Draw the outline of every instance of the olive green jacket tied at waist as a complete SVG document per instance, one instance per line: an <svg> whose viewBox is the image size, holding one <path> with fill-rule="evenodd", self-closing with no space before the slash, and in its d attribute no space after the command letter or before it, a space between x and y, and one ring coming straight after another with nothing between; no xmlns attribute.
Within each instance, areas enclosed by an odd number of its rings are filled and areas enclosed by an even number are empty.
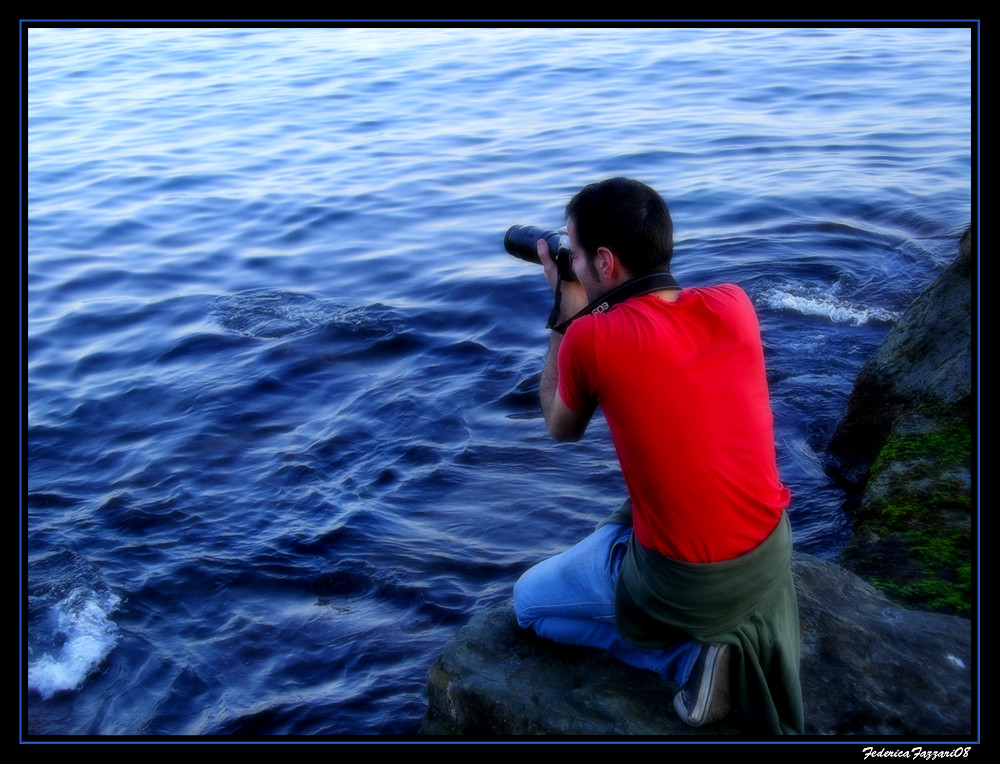
<svg viewBox="0 0 1000 764"><path fill-rule="evenodd" d="M628 642L643 647L663 647L680 639L693 638L701 642L733 645L731 690L734 708L759 727L774 734L803 734L804 726L799 670L800 640L796 594L790 568L792 537L787 514L783 512L776 528L757 548L735 559L712 563L692 563L673 560L641 546L632 536L616 587L616 618L619 631Z"/></svg>

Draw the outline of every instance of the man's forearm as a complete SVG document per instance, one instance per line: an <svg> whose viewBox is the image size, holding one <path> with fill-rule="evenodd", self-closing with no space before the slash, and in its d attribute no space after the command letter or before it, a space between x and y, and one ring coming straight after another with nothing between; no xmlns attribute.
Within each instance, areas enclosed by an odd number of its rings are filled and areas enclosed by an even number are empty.
<svg viewBox="0 0 1000 764"><path fill-rule="evenodd" d="M593 407L581 414L569 408L561 399L558 392L558 357L563 335L553 331L550 341L548 353L540 382L540 395L543 414L549 434L556 439L562 441L577 441L582 437L593 412Z"/></svg>
<svg viewBox="0 0 1000 764"><path fill-rule="evenodd" d="M548 350L540 382L540 396L542 412L547 424L551 426L553 407L558 388L558 354L563 335L555 331L551 331Z"/></svg>

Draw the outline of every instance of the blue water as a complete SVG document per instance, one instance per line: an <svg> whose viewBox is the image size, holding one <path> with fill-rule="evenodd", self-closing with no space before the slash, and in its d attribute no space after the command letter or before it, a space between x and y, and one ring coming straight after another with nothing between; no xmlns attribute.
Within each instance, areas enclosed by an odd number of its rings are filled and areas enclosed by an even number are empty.
<svg viewBox="0 0 1000 764"><path fill-rule="evenodd" d="M598 417L581 444L556 444L546 436L536 400L551 297L538 269L503 252L502 233L514 223L559 227L567 198L585 183L622 173L660 189L672 208L676 232L675 274L684 284L740 283L758 306L768 361L780 471L791 490L796 548L832 560L849 531L840 492L822 472L822 453L861 365L908 304L952 258L971 211L971 37L969 29L319 29L36 29L27 36L28 256L25 267L25 416L26 730L37 735L413 734L424 710L426 669L448 639L483 605L507 597L520 571L577 540L620 501L624 491L605 423Z"/></svg>

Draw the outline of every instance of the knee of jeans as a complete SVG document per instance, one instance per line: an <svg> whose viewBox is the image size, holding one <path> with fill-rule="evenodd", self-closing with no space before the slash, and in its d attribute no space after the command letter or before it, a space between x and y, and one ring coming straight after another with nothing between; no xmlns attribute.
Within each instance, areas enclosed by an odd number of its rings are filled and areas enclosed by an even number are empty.
<svg viewBox="0 0 1000 764"><path fill-rule="evenodd" d="M519 579L515 584L513 590L513 600L515 612L519 625L524 626L522 622L523 605L522 590Z"/></svg>
<svg viewBox="0 0 1000 764"><path fill-rule="evenodd" d="M525 596L526 591L528 587L523 585L524 575L515 584L513 590L513 595L514 609L518 624L521 628L528 628L535 619L525 613L530 604Z"/></svg>

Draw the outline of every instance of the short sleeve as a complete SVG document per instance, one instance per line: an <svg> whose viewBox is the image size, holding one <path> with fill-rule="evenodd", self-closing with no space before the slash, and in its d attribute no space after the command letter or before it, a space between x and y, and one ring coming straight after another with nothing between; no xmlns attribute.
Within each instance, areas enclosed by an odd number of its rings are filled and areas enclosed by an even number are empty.
<svg viewBox="0 0 1000 764"><path fill-rule="evenodd" d="M558 393L563 402L577 414L592 410L597 400L597 391L595 382L597 378L594 351L594 323L592 317L587 316L579 319L572 324L567 331L560 346L558 360Z"/></svg>

